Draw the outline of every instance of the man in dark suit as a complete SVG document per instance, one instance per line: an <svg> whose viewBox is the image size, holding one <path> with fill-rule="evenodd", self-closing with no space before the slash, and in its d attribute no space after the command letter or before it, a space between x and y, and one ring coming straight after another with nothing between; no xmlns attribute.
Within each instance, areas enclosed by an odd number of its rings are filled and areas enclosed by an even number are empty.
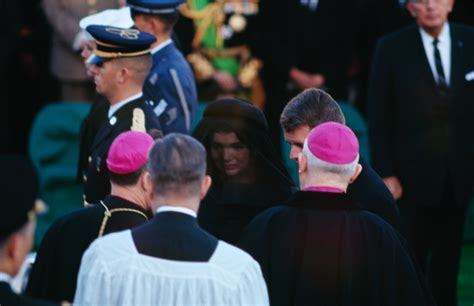
<svg viewBox="0 0 474 306"><path fill-rule="evenodd" d="M144 181L146 164L148 160L148 152L153 143L152 137L145 133L129 131L118 136L111 145L106 163L108 168L111 185L111 194L95 205L75 211L65 215L54 222L48 230L40 246L31 272L26 291L27 296L55 301L73 301L77 277L83 253L95 239L110 233L135 227L147 222L150 216L149 207L152 191L144 188Z"/></svg>
<svg viewBox="0 0 474 306"><path fill-rule="evenodd" d="M303 148L303 144L311 129L322 123L330 121L345 124L345 118L338 104L332 97L322 90L316 89L307 89L292 99L287 105L283 111L280 118L280 122L283 129L285 139L291 146L290 159L296 161ZM348 188L347 193L351 199L363 208L368 210L378 215L397 229L400 224L400 216L395 201L377 173L361 158L362 171L359 177Z"/></svg>
<svg viewBox="0 0 474 306"><path fill-rule="evenodd" d="M153 130L160 130L160 124L153 110L144 100L142 91L144 82L152 63L150 52L151 45L156 39L150 34L134 29L127 29L108 26L91 25L87 27L87 31L93 36L96 41L97 47L94 51L94 55L89 58L89 63L93 65L91 70L93 74L97 92L107 98L109 105L106 112L102 111L97 113L103 117L102 124L97 133L88 133L89 136L94 137L93 141L87 140L80 142L84 145L92 144L87 153L88 159L81 158L82 170L85 174L84 182L85 203L97 203L105 198L110 192L110 186L107 168L105 162L108 150L113 140L120 134L128 130L146 132ZM88 131L87 126L81 131ZM84 149L80 151L86 153Z"/></svg>
<svg viewBox="0 0 474 306"><path fill-rule="evenodd" d="M472 194L474 171L474 143L472 139L474 128L472 123L474 87L474 29L447 22L447 17L453 6L453 0L411 0L406 6L418 24L385 37L379 42L373 64L369 93L369 116L374 168L381 174L385 183L399 203L407 236L421 264L427 271L435 297L439 305L456 305L456 288L465 213L469 199Z"/></svg>
<svg viewBox="0 0 474 306"><path fill-rule="evenodd" d="M10 156L2 156L0 159L0 166L2 173L0 180L2 199L2 214L0 214L0 305L19 306L32 306L36 305L41 306L54 305L49 303L21 296L13 291L11 285L12 278L18 273L26 257L32 246L33 240L33 235L36 224L35 216L40 207L36 199L38 188L38 183L32 166L25 160L18 157Z"/></svg>

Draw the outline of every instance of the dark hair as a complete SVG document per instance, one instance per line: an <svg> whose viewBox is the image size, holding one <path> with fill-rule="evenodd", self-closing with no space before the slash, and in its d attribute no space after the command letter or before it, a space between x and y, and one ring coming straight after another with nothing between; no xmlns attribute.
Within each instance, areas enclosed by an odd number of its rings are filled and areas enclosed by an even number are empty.
<svg viewBox="0 0 474 306"><path fill-rule="evenodd" d="M330 121L345 124L345 119L341 109L336 101L328 94L324 91L319 89L311 88L312 89L307 89L293 98L285 107L280 117L280 123L285 132L289 132L293 131L299 127L306 125L312 128L322 123Z"/></svg>
<svg viewBox="0 0 474 306"><path fill-rule="evenodd" d="M208 104L204 112L203 117L193 132L193 136L198 140L209 150L214 134L220 132L226 133L231 132L235 133L240 142L249 148L252 159L254 172L257 180L264 181L275 189L279 188L284 189L293 184L285 168L271 142L268 131L268 124L262 111L247 101L239 99L229 98L215 101ZM223 182L219 173L209 158L208 167L208 174L212 176L214 186Z"/></svg>
<svg viewBox="0 0 474 306"><path fill-rule="evenodd" d="M145 16L159 19L164 25L166 31L171 31L175 25L178 21L180 16L179 12L177 10L171 13L161 14L155 14L139 12L132 9L131 12L131 16L134 21L137 15L143 15Z"/></svg>
<svg viewBox="0 0 474 306"><path fill-rule="evenodd" d="M129 186L137 184L138 181L140 177L146 168L146 164L133 172L125 174L119 174L109 171L109 178L111 182L117 185L122 186Z"/></svg>
<svg viewBox="0 0 474 306"><path fill-rule="evenodd" d="M152 178L154 191L157 195L163 195L176 193L188 195L195 195L199 193L201 184L206 172L206 151L202 144L193 138L184 134L172 133L161 139L156 140L149 154L148 169Z"/></svg>

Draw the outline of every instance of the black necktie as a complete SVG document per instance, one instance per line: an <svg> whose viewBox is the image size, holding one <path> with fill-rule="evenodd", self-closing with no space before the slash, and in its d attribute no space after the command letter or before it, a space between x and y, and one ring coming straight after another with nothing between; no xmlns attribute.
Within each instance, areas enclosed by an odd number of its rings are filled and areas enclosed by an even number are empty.
<svg viewBox="0 0 474 306"><path fill-rule="evenodd" d="M437 46L439 42L438 38L433 40L434 52L435 64L438 76L438 85L442 88L447 88L447 84L443 68L440 52Z"/></svg>

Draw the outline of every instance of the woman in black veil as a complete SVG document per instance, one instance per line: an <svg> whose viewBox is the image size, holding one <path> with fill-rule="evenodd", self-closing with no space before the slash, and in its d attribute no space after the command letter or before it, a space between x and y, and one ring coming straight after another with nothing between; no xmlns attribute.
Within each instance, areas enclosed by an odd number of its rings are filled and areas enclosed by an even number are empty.
<svg viewBox="0 0 474 306"><path fill-rule="evenodd" d="M208 154L208 173L212 178L212 185L206 198L202 201L198 216L199 224L206 230L220 239L233 244L237 243L243 229L256 215L269 207L282 204L296 188L272 144L268 132L267 122L262 112L256 107L246 101L238 99L222 99L209 104L204 112L203 118L194 131L193 136L205 146Z"/></svg>

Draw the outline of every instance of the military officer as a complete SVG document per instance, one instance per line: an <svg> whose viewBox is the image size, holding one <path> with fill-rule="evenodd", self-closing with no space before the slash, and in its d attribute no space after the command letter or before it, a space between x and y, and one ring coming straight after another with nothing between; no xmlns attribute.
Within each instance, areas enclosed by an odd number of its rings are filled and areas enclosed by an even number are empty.
<svg viewBox="0 0 474 306"><path fill-rule="evenodd" d="M145 83L144 92L159 118L164 134L172 132L190 133L197 113L197 94L193 72L182 54L175 46L171 38L173 28L179 17L177 8L184 0L128 0L127 4L131 10L131 14L137 28L153 34L157 40L152 46L153 65Z"/></svg>
<svg viewBox="0 0 474 306"><path fill-rule="evenodd" d="M89 150L89 156L84 170L85 174L84 178L85 204L97 203L110 193L110 185L105 160L112 141L121 133L129 130L147 132L154 130L161 130L159 122L151 107L145 103L142 88L152 63L150 52L151 45L157 40L152 35L135 29L128 29L109 26L90 25L85 29L95 38L96 46L93 54L88 61L92 64L91 73L93 74L97 92L105 97L109 103L103 117L103 122L93 140Z"/></svg>

